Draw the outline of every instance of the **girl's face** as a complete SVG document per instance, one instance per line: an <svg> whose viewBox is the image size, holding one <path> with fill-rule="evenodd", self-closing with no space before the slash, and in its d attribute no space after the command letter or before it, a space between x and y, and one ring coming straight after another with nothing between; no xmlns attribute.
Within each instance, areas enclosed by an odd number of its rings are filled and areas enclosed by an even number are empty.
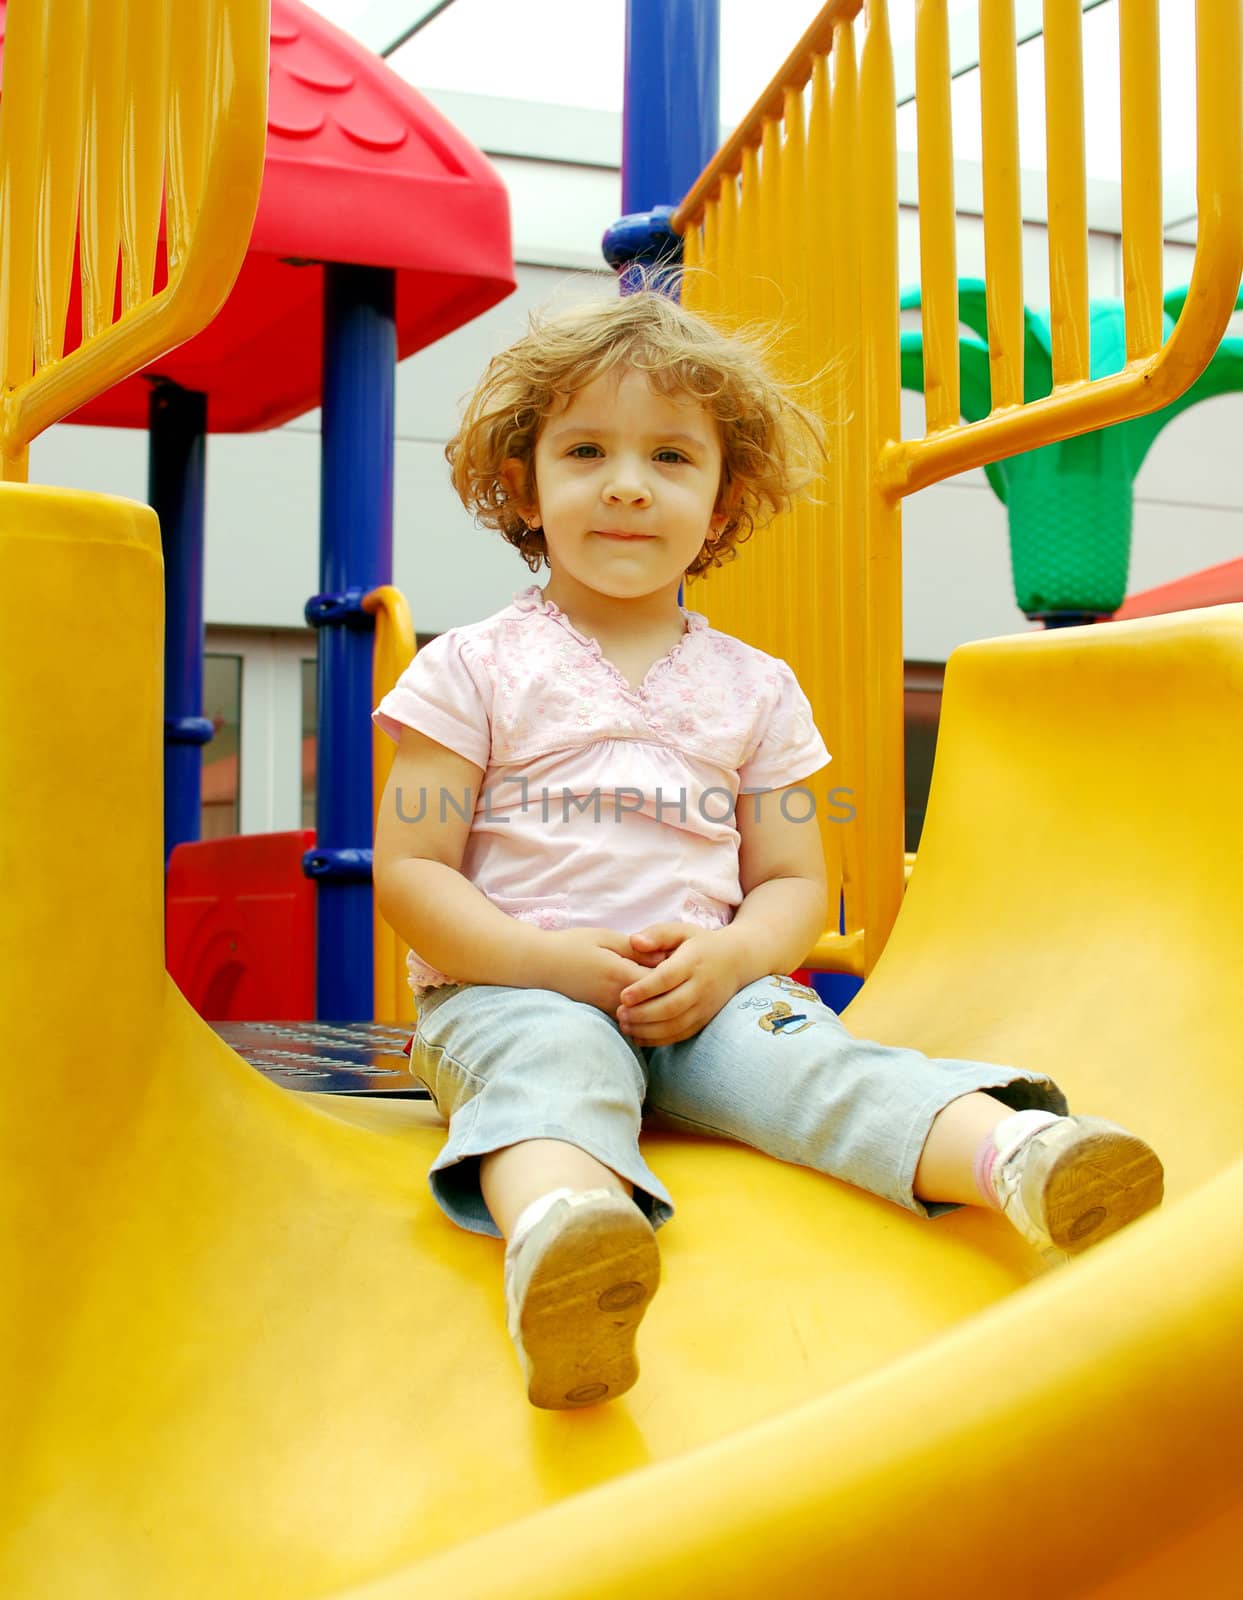
<svg viewBox="0 0 1243 1600"><path fill-rule="evenodd" d="M548 592L555 600L573 600L576 588L622 600L654 599L675 604L679 583L709 537L724 526L728 518L717 510L722 467L722 450L716 421L699 402L684 396L667 397L654 390L643 373L633 370L593 380L546 420L534 453L534 495L525 513L543 527L552 574Z"/></svg>

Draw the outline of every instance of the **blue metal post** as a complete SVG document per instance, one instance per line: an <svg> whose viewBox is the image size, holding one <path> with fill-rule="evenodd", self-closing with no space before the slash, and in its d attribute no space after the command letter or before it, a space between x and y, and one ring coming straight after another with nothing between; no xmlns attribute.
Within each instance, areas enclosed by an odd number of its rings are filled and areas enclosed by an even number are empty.
<svg viewBox="0 0 1243 1600"><path fill-rule="evenodd" d="M370 1020L373 1012L373 950L371 737L373 621L360 607L364 593L391 580L396 339L395 322L395 276L392 270L330 264L324 267L324 306L320 593L307 603L307 621L319 628L316 847L305 859L304 869L317 880L317 1016L322 1020Z"/></svg>
<svg viewBox="0 0 1243 1600"><path fill-rule="evenodd" d="M204 635L203 574L207 398L204 394L162 381L153 388L149 402L149 459L148 500L159 517L164 555L166 608L164 653L165 689L164 829L166 862L175 844L199 839L201 810L201 747L213 737L213 725L202 716Z"/></svg>
<svg viewBox="0 0 1243 1600"><path fill-rule="evenodd" d="M650 266L680 260L680 244L667 225L668 211L678 204L715 153L719 143L719 0L627 0L625 84L622 165L622 220L605 235L604 253L611 264L623 270L622 293L636 286L639 274L625 271L628 263Z"/></svg>
<svg viewBox="0 0 1243 1600"><path fill-rule="evenodd" d="M719 143L719 0L627 0L622 170L622 209L625 216L679 203L715 153Z"/></svg>

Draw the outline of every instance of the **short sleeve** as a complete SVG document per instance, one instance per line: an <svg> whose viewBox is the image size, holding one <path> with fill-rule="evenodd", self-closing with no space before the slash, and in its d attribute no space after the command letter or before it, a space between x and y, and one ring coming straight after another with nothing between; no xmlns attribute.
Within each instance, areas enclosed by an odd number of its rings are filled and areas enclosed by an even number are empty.
<svg viewBox="0 0 1243 1600"><path fill-rule="evenodd" d="M810 704L789 667L784 662L774 661L778 677L778 695L758 744L740 772L742 787L755 790L773 790L785 787L811 775L829 762L831 757L814 723Z"/></svg>
<svg viewBox="0 0 1243 1600"><path fill-rule="evenodd" d="M492 686L481 666L470 659L468 637L459 630L450 630L425 645L372 714L375 723L397 742L404 727L423 733L483 769L488 767L491 745L490 719Z"/></svg>

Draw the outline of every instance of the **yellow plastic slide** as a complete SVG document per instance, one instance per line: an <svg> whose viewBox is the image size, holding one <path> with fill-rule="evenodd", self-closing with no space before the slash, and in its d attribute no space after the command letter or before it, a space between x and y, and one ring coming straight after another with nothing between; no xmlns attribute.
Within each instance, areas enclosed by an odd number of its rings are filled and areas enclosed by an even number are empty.
<svg viewBox="0 0 1243 1600"><path fill-rule="evenodd" d="M641 1381L622 1402L578 1414L530 1409L503 1326L499 1248L444 1221L424 1181L440 1135L424 1105L289 1094L258 1076L190 1011L162 970L161 567L157 522L145 507L62 491L0 488L0 590L7 598L0 655L0 993L5 1051L0 1114L1 1592L6 1600L369 1600L803 1595L1220 1596L1237 1593L1243 1530L1243 1090L1239 1045L1243 878L1238 836L1243 607L969 646L950 663L935 789L919 862L894 936L848 1020L874 1037L1053 1070L1080 1106L1125 1120L1159 1147L1169 1169L1166 1207L1069 1266L1047 1273L1001 1219L970 1210L925 1223L867 1195L736 1147L652 1134L652 1158L681 1205L662 1240L666 1281L643 1330Z"/></svg>

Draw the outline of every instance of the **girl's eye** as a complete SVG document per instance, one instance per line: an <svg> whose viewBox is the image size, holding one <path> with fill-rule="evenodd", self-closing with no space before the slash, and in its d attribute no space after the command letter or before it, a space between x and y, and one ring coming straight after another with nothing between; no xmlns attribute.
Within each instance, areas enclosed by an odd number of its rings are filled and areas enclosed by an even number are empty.
<svg viewBox="0 0 1243 1600"><path fill-rule="evenodd" d="M684 462L689 459L680 451L671 448L656 452L656 459L663 464Z"/></svg>
<svg viewBox="0 0 1243 1600"><path fill-rule="evenodd" d="M568 453L571 458L578 459L593 459L601 453L598 446L591 444L582 444L572 448Z"/></svg>

